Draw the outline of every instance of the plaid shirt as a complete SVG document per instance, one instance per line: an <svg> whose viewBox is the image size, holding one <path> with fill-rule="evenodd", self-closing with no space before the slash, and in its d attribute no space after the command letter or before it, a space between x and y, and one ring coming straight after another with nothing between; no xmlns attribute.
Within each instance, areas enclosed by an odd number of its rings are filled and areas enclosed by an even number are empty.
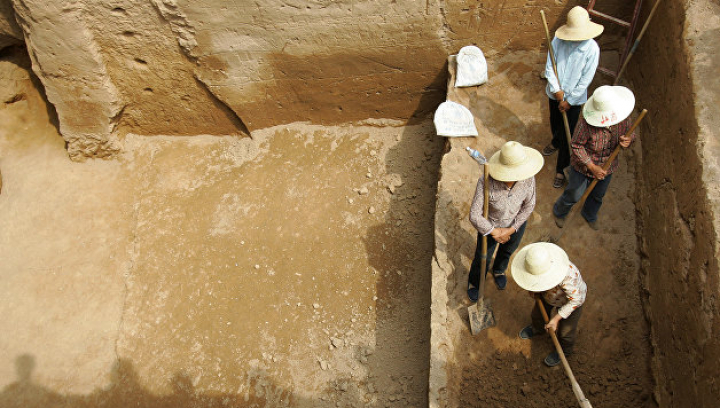
<svg viewBox="0 0 720 408"><path fill-rule="evenodd" d="M505 183L489 177L489 198L488 219L484 218L482 213L484 200L484 180L482 176L478 180L475 194L470 211L470 220L474 227L483 235L487 235L495 228L505 228L512 227L517 231L527 220L531 214L536 204L536 190L534 177L518 181L510 189Z"/></svg>
<svg viewBox="0 0 720 408"><path fill-rule="evenodd" d="M629 117L617 124L609 127L597 127L590 125L581 117L576 126L572 139L572 147L571 164L575 170L589 177L593 178L592 173L587 169L586 164L591 161L595 164L602 167L610 156L619 143L619 137L626 134L630 127L630 119ZM606 174L611 174L617 169L619 162L616 158L609 168ZM635 138L635 132L630 137L632 142Z"/></svg>

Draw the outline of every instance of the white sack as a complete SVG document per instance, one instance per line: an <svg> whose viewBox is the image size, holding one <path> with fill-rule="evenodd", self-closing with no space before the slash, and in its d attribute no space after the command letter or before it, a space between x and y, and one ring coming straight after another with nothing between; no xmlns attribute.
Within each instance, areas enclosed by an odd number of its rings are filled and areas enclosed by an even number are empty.
<svg viewBox="0 0 720 408"><path fill-rule="evenodd" d="M454 102L446 101L441 104L436 111L434 117L434 124L436 129L436 133L440 136L458 137L465 136L478 136L477 130L474 124L474 119L472 113L464 106Z"/></svg>
<svg viewBox="0 0 720 408"><path fill-rule="evenodd" d="M481 50L475 46L466 46L460 50L456 58L457 65L456 74L455 87L465 87L481 85L488 81L487 62Z"/></svg>

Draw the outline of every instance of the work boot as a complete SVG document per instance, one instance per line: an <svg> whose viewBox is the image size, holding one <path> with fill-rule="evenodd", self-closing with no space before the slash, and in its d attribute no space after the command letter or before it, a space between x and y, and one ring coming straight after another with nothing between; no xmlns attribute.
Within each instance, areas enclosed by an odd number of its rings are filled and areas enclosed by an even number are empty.
<svg viewBox="0 0 720 408"><path fill-rule="evenodd" d="M522 339L527 340L533 338L536 334L540 334L535 332L532 326L533 325L528 325L519 332L518 336Z"/></svg>
<svg viewBox="0 0 720 408"><path fill-rule="evenodd" d="M598 231L600 228L597 221L592 221L594 222L587 221L588 224L590 228L596 231Z"/></svg>
<svg viewBox="0 0 720 408"><path fill-rule="evenodd" d="M507 282L507 278L504 272L493 272L493 275L494 281L496 285L499 290L503 290L506 288Z"/></svg>
<svg viewBox="0 0 720 408"><path fill-rule="evenodd" d="M544 362L548 367L552 367L556 366L561 363L561 360L559 355L556 351L552 351L544 360Z"/></svg>
<svg viewBox="0 0 720 408"><path fill-rule="evenodd" d="M475 287L472 285L470 285L467 290L468 298L474 303L478 301L479 295L479 289Z"/></svg>
<svg viewBox="0 0 720 408"><path fill-rule="evenodd" d="M545 156L549 156L556 152L559 149L551 144L553 143L551 143L544 147L544 148L541 152L542 155Z"/></svg>

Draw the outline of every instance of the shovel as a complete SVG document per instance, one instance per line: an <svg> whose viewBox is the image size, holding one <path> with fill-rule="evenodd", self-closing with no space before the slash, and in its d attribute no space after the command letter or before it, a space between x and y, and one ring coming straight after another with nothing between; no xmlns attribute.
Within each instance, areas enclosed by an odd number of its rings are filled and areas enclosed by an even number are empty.
<svg viewBox="0 0 720 408"><path fill-rule="evenodd" d="M560 231L558 235L554 237L550 235L544 236L541 241L557 244L562 237L565 231L576 213L575 209L579 207L582 208L586 200L598 182L597 178L593 180L580 199L571 209L566 218L564 226ZM619 154L621 146L618 144L613 152L602 168L603 170L607 171L610 166ZM625 136L631 135L647 113L647 109L643 109L639 116L626 134Z"/></svg>
<svg viewBox="0 0 720 408"><path fill-rule="evenodd" d="M481 244L482 253L481 262L481 270L479 287L478 302L468 307L469 318L472 335L476 335L483 330L495 325L495 321L493 313L489 306L484 300L484 290L486 278L487 244L487 236L483 236ZM488 165L483 159L484 185L483 189L484 191L483 215L486 219L488 217L489 197L489 178Z"/></svg>
<svg viewBox="0 0 720 408"><path fill-rule="evenodd" d="M584 394L573 374L565 355L560 345L554 330L548 330L560 358L568 378L571 382L572 390L576 397L581 408L592 408L591 404ZM546 324L549 323L549 317L543 303L542 299L538 296L536 296L536 301Z"/></svg>

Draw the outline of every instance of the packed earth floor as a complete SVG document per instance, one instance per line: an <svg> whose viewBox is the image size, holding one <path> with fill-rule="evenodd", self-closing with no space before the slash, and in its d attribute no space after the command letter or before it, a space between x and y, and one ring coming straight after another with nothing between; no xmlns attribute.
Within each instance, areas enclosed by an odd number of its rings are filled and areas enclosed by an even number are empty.
<svg viewBox="0 0 720 408"><path fill-rule="evenodd" d="M177 137L127 135L121 158L71 163L46 104L31 81L27 58L15 55L0 61L6 91L15 95L0 107L0 145L3 186L0 196L0 332L0 407L213 407L426 406L429 362L430 270L437 175L443 147L429 119L414 126L380 120L334 127L293 124L259 131L249 138L203 136Z"/></svg>
<svg viewBox="0 0 720 408"><path fill-rule="evenodd" d="M477 233L467 219L480 168L463 149L468 146L481 150L489 157L506 141L513 140L540 150L551 140L547 99L544 95L545 82L538 75L544 66L543 55L524 53L490 59L488 70L491 74L488 84L471 88L449 88L448 99L465 105L474 113L480 137L476 138L454 138L449 141L451 149L443 160L442 175L438 189L437 229L438 259L447 276L447 331L452 351L447 364L447 406L486 407L570 407L578 405L562 366L547 368L542 361L554 348L548 335L528 341L518 338L519 331L529 323L533 300L509 278L507 289L498 292L490 276L485 293L497 322L496 326L472 337L468 321L467 274L474 254ZM588 286L588 296L584 305L575 352L569 361L574 373L586 396L594 407L655 407L650 361L651 346L648 326L643 311L639 281L640 257L637 249L635 195L635 170L641 160L639 141L621 154L619 171L615 173L599 215L600 231L593 231L579 215L565 229L564 235L558 243L580 270ZM560 230L555 226L551 209L562 190L552 187L557 154L545 158L544 168L537 176L537 205L529 221L521 246L556 236ZM589 92L604 84L604 78L597 76Z"/></svg>

